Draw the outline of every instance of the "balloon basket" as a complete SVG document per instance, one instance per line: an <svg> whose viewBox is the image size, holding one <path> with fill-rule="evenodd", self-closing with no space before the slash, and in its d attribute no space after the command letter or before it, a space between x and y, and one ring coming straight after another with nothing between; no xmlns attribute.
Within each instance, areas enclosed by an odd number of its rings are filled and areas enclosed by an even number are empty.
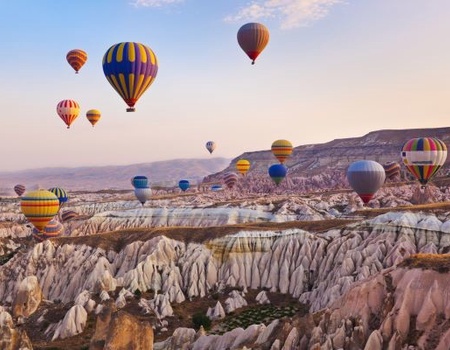
<svg viewBox="0 0 450 350"><path fill-rule="evenodd" d="M127 108L126 111L129 112L135 112L135 108L133 107L129 107L131 108Z"/></svg>

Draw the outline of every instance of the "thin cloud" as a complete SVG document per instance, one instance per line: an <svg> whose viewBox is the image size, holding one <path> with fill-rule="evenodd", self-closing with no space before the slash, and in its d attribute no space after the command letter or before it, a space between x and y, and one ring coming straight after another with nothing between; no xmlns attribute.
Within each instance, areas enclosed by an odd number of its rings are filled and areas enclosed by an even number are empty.
<svg viewBox="0 0 450 350"><path fill-rule="evenodd" d="M132 4L137 7L160 7L166 5L183 2L185 0L135 0Z"/></svg>
<svg viewBox="0 0 450 350"><path fill-rule="evenodd" d="M247 6L240 9L235 15L227 16L224 21L233 22L258 20L271 18L281 20L281 29L290 29L307 25L326 16L329 12L332 6L342 2L342 0L255 0Z"/></svg>

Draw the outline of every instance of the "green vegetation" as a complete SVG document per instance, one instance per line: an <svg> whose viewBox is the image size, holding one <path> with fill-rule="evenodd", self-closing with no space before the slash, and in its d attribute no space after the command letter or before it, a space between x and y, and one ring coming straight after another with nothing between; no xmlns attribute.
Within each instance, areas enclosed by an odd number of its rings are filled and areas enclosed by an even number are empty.
<svg viewBox="0 0 450 350"><path fill-rule="evenodd" d="M200 312L197 313L192 316L192 320L194 327L195 330L199 330L202 325L205 330L209 330L211 327L211 321L204 313Z"/></svg>

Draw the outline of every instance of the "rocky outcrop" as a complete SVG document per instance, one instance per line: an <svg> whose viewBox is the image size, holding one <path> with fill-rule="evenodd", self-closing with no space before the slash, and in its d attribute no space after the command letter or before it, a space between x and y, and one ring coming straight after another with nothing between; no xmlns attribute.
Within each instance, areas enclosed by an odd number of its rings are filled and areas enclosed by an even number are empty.
<svg viewBox="0 0 450 350"><path fill-rule="evenodd" d="M83 306L79 305L74 305L66 314L63 320L57 324L56 329L52 338L52 341L58 339L63 339L82 333L86 324L87 320L87 313Z"/></svg>
<svg viewBox="0 0 450 350"><path fill-rule="evenodd" d="M42 292L36 276L28 276L21 281L18 287L17 293L15 299L13 303L13 315L16 317L28 317L36 311L40 304L42 300Z"/></svg>
<svg viewBox="0 0 450 350"><path fill-rule="evenodd" d="M141 321L131 314L121 311L115 311L111 304L98 316L95 333L91 341L90 350L111 349L117 350L140 349L144 349L153 350L153 330L150 323Z"/></svg>
<svg viewBox="0 0 450 350"><path fill-rule="evenodd" d="M5 350L32 350L33 348L32 344L25 331L17 329L14 324L13 320L10 314L0 308L0 349Z"/></svg>

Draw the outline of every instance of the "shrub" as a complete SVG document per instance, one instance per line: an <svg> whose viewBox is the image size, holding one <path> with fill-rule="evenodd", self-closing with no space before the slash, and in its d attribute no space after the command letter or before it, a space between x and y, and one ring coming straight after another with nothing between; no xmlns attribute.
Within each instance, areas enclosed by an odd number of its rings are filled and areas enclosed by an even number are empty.
<svg viewBox="0 0 450 350"><path fill-rule="evenodd" d="M202 325L205 330L209 330L211 326L211 320L203 313L200 312L193 315L192 320L194 325L194 329L198 330Z"/></svg>

